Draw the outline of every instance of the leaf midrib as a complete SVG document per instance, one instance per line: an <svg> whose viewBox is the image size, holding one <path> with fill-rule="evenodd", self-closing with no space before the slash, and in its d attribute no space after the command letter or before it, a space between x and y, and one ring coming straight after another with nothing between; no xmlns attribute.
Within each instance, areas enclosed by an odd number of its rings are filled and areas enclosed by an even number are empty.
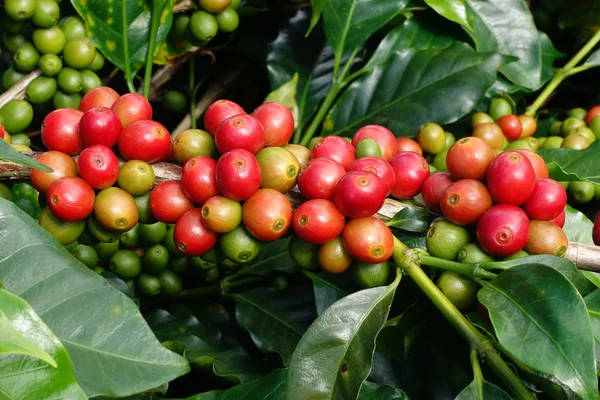
<svg viewBox="0 0 600 400"><path fill-rule="evenodd" d="M583 387L587 388L587 385L581 376L578 370L574 366L570 358L566 356L562 347L538 324L536 320L532 318L528 312L527 312L506 293L497 287L492 284L488 284L487 287L497 292L502 295L507 299L518 309L531 320L538 329L553 343L568 362L569 365L575 373L579 379L580 383L583 384Z"/></svg>
<svg viewBox="0 0 600 400"><path fill-rule="evenodd" d="M235 297L241 300L258 309L268 316L275 320L280 322L285 326L292 330L296 333L301 337L303 333L297 330L292 326L288 323L282 319L281 319L274 314L269 311L255 302L242 295L236 295Z"/></svg>

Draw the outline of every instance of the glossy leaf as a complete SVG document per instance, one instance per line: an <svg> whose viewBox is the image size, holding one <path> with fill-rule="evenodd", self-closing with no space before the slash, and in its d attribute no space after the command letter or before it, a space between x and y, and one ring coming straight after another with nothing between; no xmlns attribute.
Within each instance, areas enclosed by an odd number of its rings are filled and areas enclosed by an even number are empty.
<svg viewBox="0 0 600 400"><path fill-rule="evenodd" d="M333 50L336 60L340 62L344 54L362 45L369 37L401 11L409 0L373 0L369 1L351 0L328 0L324 2L322 12L326 37Z"/></svg>
<svg viewBox="0 0 600 400"><path fill-rule="evenodd" d="M247 329L257 347L263 352L277 352L282 356L284 365L288 365L295 348L304 333L316 317L314 298L312 292L305 287L294 286L282 292L272 288L258 288L233 296L236 303L236 320L241 327Z"/></svg>
<svg viewBox="0 0 600 400"><path fill-rule="evenodd" d="M518 85L531 90L539 89L541 82L541 70L542 66L541 51L537 31L531 13L525 0L500 0L494 1L466 0L467 19L471 22L472 31L467 30L475 42L478 52L493 52L518 57L516 61L501 66L500 70L509 80Z"/></svg>
<svg viewBox="0 0 600 400"><path fill-rule="evenodd" d="M262 370L256 362L245 350L238 346L226 348L222 340L221 333L214 322L210 320L205 324L191 314L183 310L173 314L165 310L156 309L145 315L148 323L155 333L158 339L164 342L168 341L182 343L185 347L185 355L189 361L201 369L210 370L216 375L227 378L235 382L244 382L255 379L260 376Z"/></svg>
<svg viewBox="0 0 600 400"><path fill-rule="evenodd" d="M126 295L131 298L136 297L133 288L128 285L125 281L118 277L110 271L103 270L100 274L103 278L115 288L122 292Z"/></svg>
<svg viewBox="0 0 600 400"><path fill-rule="evenodd" d="M410 232L418 233L422 233L428 230L431 222L437 217L426 208L414 207L406 207L397 213L391 220L386 223L387 226L396 228Z"/></svg>
<svg viewBox="0 0 600 400"><path fill-rule="evenodd" d="M59 340L24 300L4 290L0 289L0 360L0 398L7 399L82 399L87 398L75 379L69 355Z"/></svg>
<svg viewBox="0 0 600 400"><path fill-rule="evenodd" d="M547 266L532 264L509 269L490 282L485 284L478 294L479 301L487 307L500 344L509 355L524 365L563 387L565 391L573 393L582 398L591 399L600 399L595 371L594 342L590 320L583 300L575 288L561 273Z"/></svg>
<svg viewBox="0 0 600 400"><path fill-rule="evenodd" d="M308 30L306 34L308 36L320 20L324 4L326 0L311 0L311 15L310 24Z"/></svg>
<svg viewBox="0 0 600 400"><path fill-rule="evenodd" d="M564 148L540 150L538 154L545 160L548 166L550 177L558 181L589 181L600 185L600 171L596 161L600 155L600 141L594 141L589 148L581 150L568 149Z"/></svg>
<svg viewBox="0 0 600 400"><path fill-rule="evenodd" d="M499 387L491 383L484 381L482 383L481 392L478 388L477 382L474 381L466 387L455 399L456 400L488 399L501 400L509 400L513 398Z"/></svg>
<svg viewBox="0 0 600 400"><path fill-rule="evenodd" d="M446 18L463 26L467 31L472 29L467 18L467 14L465 4L465 0L425 0L425 3L435 10L439 14Z"/></svg>
<svg viewBox="0 0 600 400"><path fill-rule="evenodd" d="M151 17L150 2L142 1L114 0L110 2L103 0L72 0L73 5L86 24L86 29L88 36L107 59L120 69L124 71L127 77L132 80L136 73L145 63L147 56L150 33ZM156 49L158 50L166 38L172 24L174 0L161 0L163 10L158 31Z"/></svg>
<svg viewBox="0 0 600 400"><path fill-rule="evenodd" d="M359 400L409 400L409 398L402 390L385 385L381 385L366 381L361 388L360 393L358 397Z"/></svg>
<svg viewBox="0 0 600 400"><path fill-rule="evenodd" d="M348 274L333 274L323 271L324 272L315 273L311 271L304 271L304 273L313 283L313 289L317 315L321 315L325 310L337 301L346 296L351 292Z"/></svg>
<svg viewBox="0 0 600 400"><path fill-rule="evenodd" d="M114 288L101 277L77 261L35 221L8 201L0 198L0 236L4 242L0 249L0 281L4 281L4 288L26 300L59 339L69 353L77 380L89 398L100 395L115 396L125 396L156 387L187 372L189 367L183 358L162 347L141 316L135 304L126 296Z"/></svg>
<svg viewBox="0 0 600 400"><path fill-rule="evenodd" d="M23 165L46 172L53 172L53 169L19 152L14 149L8 144L3 140L1 140L0 147L0 160L10 161L16 164Z"/></svg>
<svg viewBox="0 0 600 400"><path fill-rule="evenodd" d="M307 38L303 37L309 25L310 18L309 11L305 8L300 8L295 15L283 24L276 39L269 45L267 61L267 68L272 91L279 88L292 79L298 73L298 80L295 98L298 108L297 129L299 130L313 115L319 103L326 95L331 85L334 58L332 49L325 41L324 35L320 30L316 30Z"/></svg>
<svg viewBox="0 0 600 400"><path fill-rule="evenodd" d="M356 397L372 366L376 338L387 318L394 295L400 279L400 274L391 285L363 290L347 296L330 306L309 328L296 348L289 367L286 395L287 400L314 398L345 399Z"/></svg>
<svg viewBox="0 0 600 400"><path fill-rule="evenodd" d="M596 290L596 291L588 295L584 298L585 302L590 318L593 332L594 336L594 342L596 358L596 367L597 371L600 371L600 290Z"/></svg>
<svg viewBox="0 0 600 400"><path fill-rule="evenodd" d="M422 301L404 311L402 314L388 320L377 337L376 352L388 355L397 360L404 360L409 352L423 325L427 320L430 309L426 308Z"/></svg>
<svg viewBox="0 0 600 400"><path fill-rule="evenodd" d="M410 49L397 51L384 63L375 67L371 73L355 81L339 99L327 117L323 129L325 134L336 135L352 132L359 127L368 124L381 124L392 130L398 136L414 136L420 125L431 120L441 124L453 122L471 111L495 81L497 68L506 60L503 56L487 53L477 53L465 44L457 43L446 49L433 49L422 51ZM458 97L462 101L455 101Z"/></svg>
<svg viewBox="0 0 600 400"><path fill-rule="evenodd" d="M405 21L397 27L393 29L384 37L367 63L365 69L369 70L376 66L384 63L398 51L408 49L422 50L435 49L444 49L449 47L454 43L454 38L442 31L439 25L430 19L413 16Z"/></svg>

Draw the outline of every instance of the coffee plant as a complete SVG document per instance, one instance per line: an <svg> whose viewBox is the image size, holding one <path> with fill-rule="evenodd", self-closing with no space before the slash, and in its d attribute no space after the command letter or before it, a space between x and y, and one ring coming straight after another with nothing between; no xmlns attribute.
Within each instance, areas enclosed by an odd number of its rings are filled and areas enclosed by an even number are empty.
<svg viewBox="0 0 600 400"><path fill-rule="evenodd" d="M453 1L263 0L4 0L0 9L0 68L3 91L0 95L0 359L0 397L10 399L362 399L599 399L600 287L600 94L600 8L596 1L457 0Z"/></svg>

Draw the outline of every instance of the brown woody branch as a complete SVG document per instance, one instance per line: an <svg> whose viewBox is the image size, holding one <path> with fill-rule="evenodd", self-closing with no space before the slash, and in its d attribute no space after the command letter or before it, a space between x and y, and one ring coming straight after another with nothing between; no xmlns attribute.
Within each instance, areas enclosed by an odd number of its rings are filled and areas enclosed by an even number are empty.
<svg viewBox="0 0 600 400"><path fill-rule="evenodd" d="M590 246L579 243L570 243L565 257L571 261L580 269L596 272L600 272L600 246ZM30 168L7 161L0 160L0 180L27 180L30 175ZM181 178L181 167L175 164L159 162L152 165L155 173L156 184L167 180L177 180ZM399 211L409 206L398 201L388 198L382 207L375 216L384 221L388 221L394 217ZM305 201L296 187L286 195L295 208ZM37 158L43 152L35 152L33 153L23 153L33 158ZM119 160L121 165L126 161L120 158ZM77 159L77 155L73 158Z"/></svg>
<svg viewBox="0 0 600 400"><path fill-rule="evenodd" d="M41 70L37 69L25 76L9 89L0 95L0 108L10 101L16 99L24 99L26 94L26 89L32 81L41 75Z"/></svg>

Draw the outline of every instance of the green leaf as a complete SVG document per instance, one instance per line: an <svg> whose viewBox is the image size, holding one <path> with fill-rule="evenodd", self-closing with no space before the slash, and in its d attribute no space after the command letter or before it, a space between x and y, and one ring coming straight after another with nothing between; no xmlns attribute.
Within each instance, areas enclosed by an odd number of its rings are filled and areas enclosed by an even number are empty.
<svg viewBox="0 0 600 400"><path fill-rule="evenodd" d="M406 357L419 334L422 326L426 321L430 313L430 309L425 307L424 302L419 302L412 306L401 314L388 320L377 337L376 352L388 355L397 360L404 360Z"/></svg>
<svg viewBox="0 0 600 400"><path fill-rule="evenodd" d="M499 387L493 384L483 380L482 385L481 392L479 391L476 380L471 383L464 390L459 393L455 400L489 399L500 400L509 400L513 398Z"/></svg>
<svg viewBox="0 0 600 400"><path fill-rule="evenodd" d="M308 38L303 37L310 21L309 12L306 8L300 8L296 14L282 25L276 39L268 47L267 68L272 91L278 88L293 79L294 75L298 73L298 79L295 97L298 108L297 132L303 127L315 112L319 103L323 100L331 86L334 58L331 48L325 41L323 33L319 30L313 32Z"/></svg>
<svg viewBox="0 0 600 400"><path fill-rule="evenodd" d="M455 41L453 37L447 34L440 29L440 25L430 19L413 16L405 21L400 25L389 32L380 43L366 65L364 69L369 70L376 66L384 63L398 51L408 49L422 50L435 49L444 49L450 47Z"/></svg>
<svg viewBox="0 0 600 400"><path fill-rule="evenodd" d="M325 310L337 301L351 293L353 288L349 280L348 274L332 274L325 271L317 273L310 271L303 271L306 276L312 280L317 315L321 315Z"/></svg>
<svg viewBox="0 0 600 400"><path fill-rule="evenodd" d="M595 371L594 340L589 317L583 300L573 285L559 272L547 266L532 264L512 268L504 272L483 287L478 294L479 301L488 308L492 322L501 345L511 357L562 387L568 393L573 393L584 399L600 399Z"/></svg>
<svg viewBox="0 0 600 400"><path fill-rule="evenodd" d="M371 72L354 82L340 98L328 115L324 124L324 133L330 135L338 135L352 132L360 126L371 124L382 124L399 136L414 136L423 122L434 121L441 124L453 122L471 111L495 81L497 68L506 60L503 56L487 53L478 53L465 44L456 43L446 49L433 49L422 51L410 49L397 51L384 63L375 67Z"/></svg>
<svg viewBox="0 0 600 400"><path fill-rule="evenodd" d="M23 154L19 152L14 149L8 144L3 140L1 140L0 147L0 160L10 161L16 164L23 165L46 172L53 172L53 169L43 164L38 162L34 159Z"/></svg>
<svg viewBox="0 0 600 400"><path fill-rule="evenodd" d="M143 319L134 303L126 296L114 288L101 277L77 261L35 221L8 201L0 198L0 235L3 239L3 244L0 248L0 281L4 281L4 288L26 300L59 339L69 353L77 380L88 397L103 395L118 397L126 396L156 387L188 372L190 368L183 358L161 346Z"/></svg>
<svg viewBox="0 0 600 400"><path fill-rule="evenodd" d="M595 341L596 367L597 371L600 371L600 290L597 290L592 293L588 295L584 298L586 305L590 318Z"/></svg>
<svg viewBox="0 0 600 400"><path fill-rule="evenodd" d="M575 242L590 245L594 245L592 237L593 223L586 215L568 205L565 208L566 218L563 230L570 242ZM581 271L582 274L597 287L600 287L600 273L589 271Z"/></svg>
<svg viewBox="0 0 600 400"><path fill-rule="evenodd" d="M312 11L311 16L310 23L306 36L308 36L317 24L319 22L325 1L326 0L311 0L311 6Z"/></svg>
<svg viewBox="0 0 600 400"><path fill-rule="evenodd" d="M232 296L236 302L236 320L241 327L247 329L257 347L264 352L277 352L282 356L283 362L287 366L298 343L304 333L316 317L314 298L310 290L305 287L295 286L282 292L272 288L257 288L250 291Z"/></svg>
<svg viewBox="0 0 600 400"><path fill-rule="evenodd" d="M0 397L4 399L86 399L87 397L75 379L69 355L59 340L25 301L18 297L0 288L0 305L3 309L0 313Z"/></svg>
<svg viewBox="0 0 600 400"><path fill-rule="evenodd" d="M466 0L467 17L471 24L472 31L467 30L475 42L478 52L493 52L518 57L517 61L500 66L500 70L509 80L518 85L531 90L537 90L541 85L541 76L542 62L540 44L538 40L538 34L531 13L525 0L504 0L492 1Z"/></svg>
<svg viewBox="0 0 600 400"><path fill-rule="evenodd" d="M402 390L385 385L381 385L376 383L365 381L361 389L360 393L358 397L359 400L409 400L409 398Z"/></svg>
<svg viewBox="0 0 600 400"><path fill-rule="evenodd" d="M550 149L541 149L538 153L544 160L548 166L550 177L558 181L588 181L593 183L600 184L600 169L596 160L600 157L600 141L595 141L588 148L581 150L568 149L564 148Z"/></svg>
<svg viewBox="0 0 600 400"><path fill-rule="evenodd" d="M422 233L428 230L431 223L436 217L436 215L430 212L428 209L419 207L406 207L397 213L391 220L386 223L387 226L392 227L411 232L418 233Z"/></svg>
<svg viewBox="0 0 600 400"><path fill-rule="evenodd" d="M33 357L42 360L56 369L57 365L52 357L35 343L31 341L21 334L11 323L0 308L0 355L9 354L18 354ZM6 291L0 289L0 297L6 297ZM7 308L4 304L2 308Z"/></svg>
<svg viewBox="0 0 600 400"><path fill-rule="evenodd" d="M464 0L425 0L425 2L439 14L446 18L463 26L467 31L472 29L467 18L467 14Z"/></svg>
<svg viewBox="0 0 600 400"><path fill-rule="evenodd" d="M315 398L347 399L356 397L372 366L376 338L387 318L392 301L401 276L398 275L392 285L363 290L347 296L330 306L309 328L296 348L289 367L286 400Z"/></svg>
<svg viewBox="0 0 600 400"><path fill-rule="evenodd" d="M555 60L559 59L564 57L564 53L558 51L554 46L551 40L546 33L538 30L538 38L540 45L542 59L541 80L541 84L544 84L550 80L556 73L556 69L553 65Z"/></svg>
<svg viewBox="0 0 600 400"><path fill-rule="evenodd" d="M71 0L72 4L85 22L87 35L92 40L96 46L109 61L124 72L128 82L132 82L136 73L145 63L147 56L150 35L151 17L150 1L113 0L109 2L101 0ZM161 0L163 11L161 16L156 45L158 50L166 38L172 24L174 0Z"/></svg>
<svg viewBox="0 0 600 400"><path fill-rule="evenodd" d="M296 99L299 76L296 72L290 80L274 90L267 95L264 102L277 102L287 107L291 112L294 118L295 126L297 129L299 122L299 108Z"/></svg>
<svg viewBox="0 0 600 400"><path fill-rule="evenodd" d="M260 376L262 369L250 355L239 346L225 348L220 331L213 320L207 319L207 324L205 325L193 315L182 309L173 314L165 310L156 309L145 315L148 323L155 333L158 339L164 342L168 341L182 343L185 347L185 354L188 360L195 365L205 370L210 370L216 375L227 378L234 382L244 382L255 379Z"/></svg>
<svg viewBox="0 0 600 400"><path fill-rule="evenodd" d="M409 0L373 0L369 1L351 0L329 0L324 2L322 11L324 24L325 35L334 52L336 61L340 62L344 54L360 46L375 32L403 10Z"/></svg>

